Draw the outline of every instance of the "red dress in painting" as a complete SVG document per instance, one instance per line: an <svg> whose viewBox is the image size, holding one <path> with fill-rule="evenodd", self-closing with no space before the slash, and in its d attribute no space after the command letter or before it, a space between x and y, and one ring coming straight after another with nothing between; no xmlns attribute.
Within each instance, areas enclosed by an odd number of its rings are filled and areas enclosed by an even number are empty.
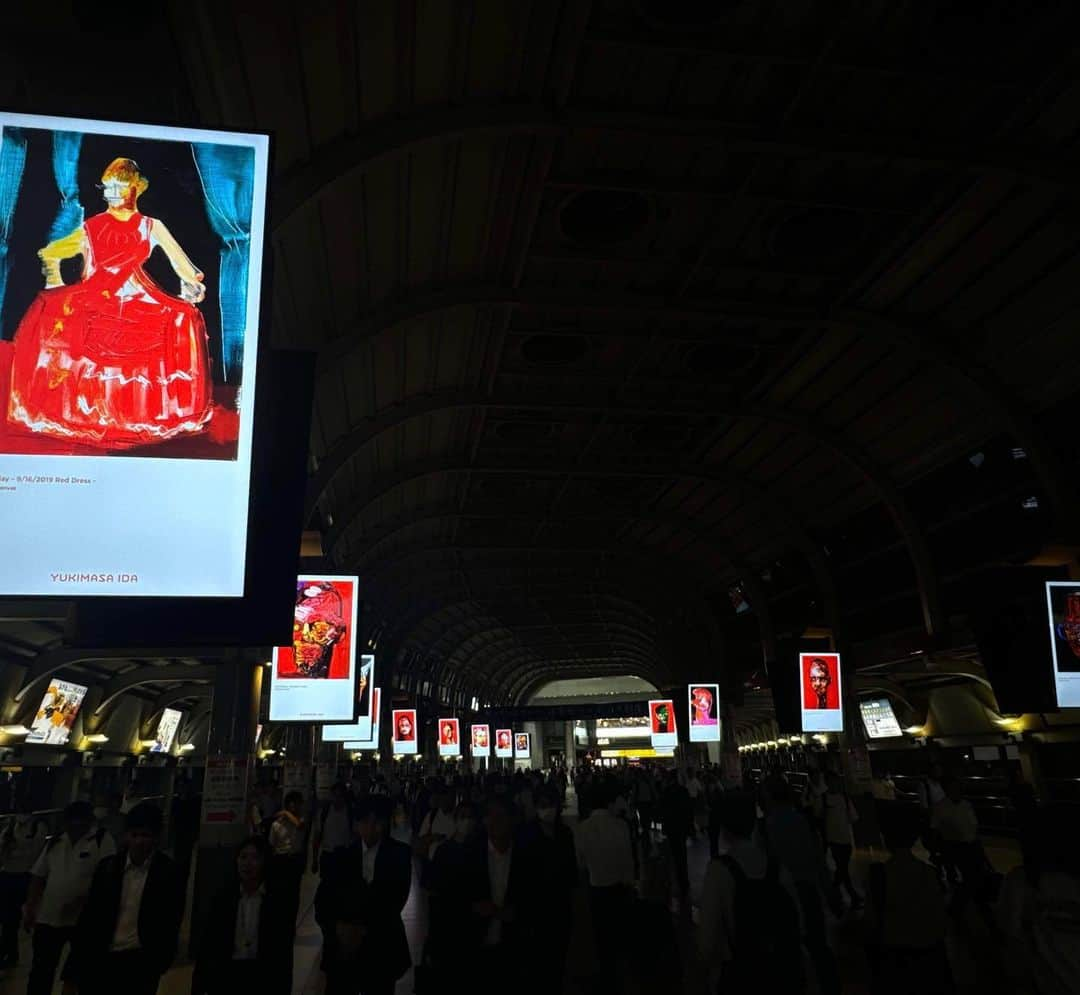
<svg viewBox="0 0 1080 995"><path fill-rule="evenodd" d="M46 289L37 296L20 323L14 339L8 420L22 429L102 449L118 449L152 443L205 430L213 412L207 335L202 315L192 304L164 292L142 268L154 248L153 220L136 212L125 221L105 212L88 219L83 226L84 273L80 283Z"/></svg>

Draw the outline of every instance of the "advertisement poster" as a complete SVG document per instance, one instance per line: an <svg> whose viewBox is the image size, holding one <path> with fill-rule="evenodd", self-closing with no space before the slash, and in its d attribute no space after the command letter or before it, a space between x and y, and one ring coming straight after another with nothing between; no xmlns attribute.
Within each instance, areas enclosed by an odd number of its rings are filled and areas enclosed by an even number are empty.
<svg viewBox="0 0 1080 995"><path fill-rule="evenodd" d="M249 768L249 759L245 756L216 756L207 758L203 790L203 823L231 824L238 823L244 820Z"/></svg>
<svg viewBox="0 0 1080 995"><path fill-rule="evenodd" d="M1080 707L1080 583L1071 582L1047 582L1046 589L1051 648L1058 707Z"/></svg>
<svg viewBox="0 0 1080 995"><path fill-rule="evenodd" d="M357 576L298 577L293 632L293 646L274 648L271 672L270 721L354 722L356 709L358 616Z"/></svg>
<svg viewBox="0 0 1080 995"><path fill-rule="evenodd" d="M838 653L800 653L800 692L802 708L802 728L804 732L838 732L843 730L840 657Z"/></svg>
<svg viewBox="0 0 1080 995"><path fill-rule="evenodd" d="M868 739L877 739L903 736L903 732L899 725L890 701L885 698L860 700L859 704L861 715Z"/></svg>
<svg viewBox="0 0 1080 995"><path fill-rule="evenodd" d="M150 749L151 753L167 753L171 752L183 713L171 708L164 708L155 735L155 743Z"/></svg>
<svg viewBox="0 0 1080 995"><path fill-rule="evenodd" d="M473 757L484 758L491 757L490 732L488 724L475 724L471 726L471 752Z"/></svg>
<svg viewBox="0 0 1080 995"><path fill-rule="evenodd" d="M513 758L514 753L513 740L513 734L511 729L496 729L495 757L507 759Z"/></svg>
<svg viewBox="0 0 1080 995"><path fill-rule="evenodd" d="M651 741L654 749L665 748L674 748L677 744L677 732L674 701L670 699L648 701Z"/></svg>
<svg viewBox="0 0 1080 995"><path fill-rule="evenodd" d="M517 760L526 760L530 759L530 735L527 733L514 733L514 758Z"/></svg>
<svg viewBox="0 0 1080 995"><path fill-rule="evenodd" d="M377 719L379 705L378 690L371 685L374 673L374 657L370 655L361 655L357 699L360 712L356 722L343 724L324 724L321 729L321 738L323 742L342 742L350 740L366 740L374 737L373 729Z"/></svg>
<svg viewBox="0 0 1080 995"><path fill-rule="evenodd" d="M459 720L455 718L443 718L438 720L439 740L438 746L440 757L457 757L461 755L459 728Z"/></svg>
<svg viewBox="0 0 1080 995"><path fill-rule="evenodd" d="M719 699L718 684L689 684L688 690L689 742L719 742L721 738L721 729L718 715L719 707Z"/></svg>
<svg viewBox="0 0 1080 995"><path fill-rule="evenodd" d="M60 746L68 743L74 723L88 689L84 686L53 678L50 682L32 722L25 742Z"/></svg>
<svg viewBox="0 0 1080 995"><path fill-rule="evenodd" d="M1 595L242 597L244 588L269 146L268 136L0 112L0 520L21 523L6 534L0 573Z"/></svg>
<svg viewBox="0 0 1080 995"><path fill-rule="evenodd" d="M394 755L414 755L418 753L417 740L417 718L415 709L393 709L392 714L392 742Z"/></svg>

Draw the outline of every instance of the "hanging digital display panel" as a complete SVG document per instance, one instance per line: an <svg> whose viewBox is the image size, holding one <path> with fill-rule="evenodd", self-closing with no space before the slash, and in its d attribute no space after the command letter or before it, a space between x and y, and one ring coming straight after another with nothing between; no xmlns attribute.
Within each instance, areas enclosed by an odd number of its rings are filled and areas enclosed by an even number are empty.
<svg viewBox="0 0 1080 995"><path fill-rule="evenodd" d="M270 720L288 722L354 722L357 702L358 658L357 654L358 622L357 577L325 576L304 576L297 579L292 646L275 648L271 667ZM361 693L367 702L367 717L370 724L370 694L365 691Z"/></svg>
<svg viewBox="0 0 1080 995"><path fill-rule="evenodd" d="M88 688L85 686L57 679L51 680L31 723L30 731L25 740L26 743L54 745L59 746L67 744L75 721Z"/></svg>
<svg viewBox="0 0 1080 995"><path fill-rule="evenodd" d="M471 726L471 753L473 757L484 758L491 757L490 730L488 724L475 724Z"/></svg>
<svg viewBox="0 0 1080 995"><path fill-rule="evenodd" d="M461 755L460 734L460 727L458 718L443 718L438 720L438 733L439 737L438 748L440 757L457 757Z"/></svg>
<svg viewBox="0 0 1080 995"><path fill-rule="evenodd" d="M688 704L689 738L691 742L719 742L721 738L721 730L718 712L719 706L719 690L717 684L698 684L689 684L687 691Z"/></svg>
<svg viewBox="0 0 1080 995"><path fill-rule="evenodd" d="M1047 607L1055 688L1058 706L1062 708L1080 707L1080 582L1046 582Z"/></svg>
<svg viewBox="0 0 1080 995"><path fill-rule="evenodd" d="M393 755L414 755L418 753L417 726L417 717L415 709L393 709L392 714L392 720L393 726L392 741Z"/></svg>
<svg viewBox="0 0 1080 995"><path fill-rule="evenodd" d="M0 566L0 595L241 598L245 589L269 138L261 135L0 112L0 519L19 526L6 530Z"/></svg>
<svg viewBox="0 0 1080 995"><path fill-rule="evenodd" d="M495 754L496 758L510 759L514 756L513 733L511 729L496 729Z"/></svg>
<svg viewBox="0 0 1080 995"><path fill-rule="evenodd" d="M667 748L674 748L677 744L677 730L674 701L670 699L659 699L648 701L651 743L654 749Z"/></svg>
<svg viewBox="0 0 1080 995"><path fill-rule="evenodd" d="M799 654L800 687L802 724L803 732L839 732L843 730L843 719L840 656L836 653L804 653Z"/></svg>

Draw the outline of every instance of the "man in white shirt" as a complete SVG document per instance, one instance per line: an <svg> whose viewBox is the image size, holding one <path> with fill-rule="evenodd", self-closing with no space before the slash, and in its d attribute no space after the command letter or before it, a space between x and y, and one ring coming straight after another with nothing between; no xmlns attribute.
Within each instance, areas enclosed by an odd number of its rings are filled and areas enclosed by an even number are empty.
<svg viewBox="0 0 1080 995"><path fill-rule="evenodd" d="M82 995L108 995L121 991L128 995L155 995L161 977L174 960L185 898L174 861L157 849L162 825L161 811L149 801L135 805L126 815L125 848L117 854L104 858L95 872L91 889L72 940L72 952L63 971L63 979Z"/></svg>
<svg viewBox="0 0 1080 995"><path fill-rule="evenodd" d="M588 818L578 826L575 842L579 868L587 874L598 954L602 961L615 965L621 960L624 944L627 911L636 876L629 826L614 811L619 795L618 785L605 778L593 788L592 810Z"/></svg>
<svg viewBox="0 0 1080 995"><path fill-rule="evenodd" d="M28 896L23 915L24 926L33 932L33 958L27 990L28 995L50 995L63 949L72 939L79 916L90 891L94 873L102 859L113 854L116 849L110 836L102 830L92 833L92 807L86 802L75 802L66 808L64 814L64 832L49 842L32 867Z"/></svg>

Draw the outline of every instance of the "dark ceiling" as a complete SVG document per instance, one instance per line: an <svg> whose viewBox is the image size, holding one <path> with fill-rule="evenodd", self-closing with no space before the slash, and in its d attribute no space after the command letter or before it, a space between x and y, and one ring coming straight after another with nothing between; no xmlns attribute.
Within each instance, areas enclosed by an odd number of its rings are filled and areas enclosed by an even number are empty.
<svg viewBox="0 0 1080 995"><path fill-rule="evenodd" d="M1075 190L1080 99L1074 5L938 0L754 0L486 0L279 3L174 3L117 33L95 5L61 4L56 20L27 20L0 71L0 102L19 108L269 129L275 136L273 330L277 346L320 350L307 508L334 565L363 577L368 628L405 687L457 703L520 700L551 677L636 673L664 686L707 668L734 681L755 671L782 635L829 626L859 664L966 646L963 578L982 563L1025 560L1048 543L1072 539L1076 442L1071 428L1080 367L1074 290L1080 277ZM730 591L738 584L752 611L737 615Z"/></svg>

